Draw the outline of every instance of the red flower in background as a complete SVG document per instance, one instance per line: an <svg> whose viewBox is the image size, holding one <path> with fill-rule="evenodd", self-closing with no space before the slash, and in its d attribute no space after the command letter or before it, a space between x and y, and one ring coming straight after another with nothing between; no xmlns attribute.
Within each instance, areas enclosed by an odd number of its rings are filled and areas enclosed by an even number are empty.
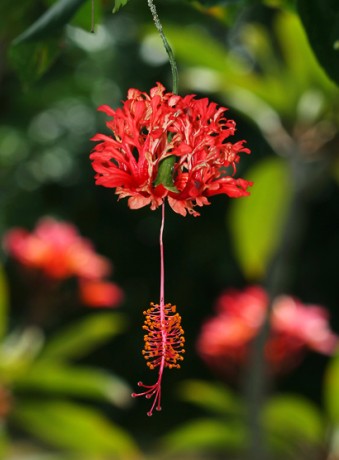
<svg viewBox="0 0 339 460"><path fill-rule="evenodd" d="M242 291L230 290L221 295L217 301L216 308L217 314L204 324L197 344L198 351L203 360L218 372L228 374L233 373L246 363L251 344L263 322L268 309L268 297L265 291L259 286L251 286ZM339 339L329 328L327 312L323 307L303 304L298 300L288 296L280 296L275 299L272 310L270 325L270 335L265 348L266 358L272 371L278 373L291 368L298 363L304 351L308 349L327 354L333 353Z"/></svg>
<svg viewBox="0 0 339 460"><path fill-rule="evenodd" d="M232 143L227 139L235 134L235 122L225 117L226 108L220 107L206 99L195 99L193 95L181 96L165 92L165 88L159 83L148 94L135 89L130 89L122 108L114 110L106 105L98 108L113 119L106 123L113 135L96 134L92 140L99 141L90 156L96 175L96 184L114 188L119 197L128 197L128 205L132 210L149 205L153 210L160 206L166 198L174 211L184 216L188 213L200 215L193 207L209 204L209 197L219 194L225 194L231 197L239 197L249 195L247 189L252 183L240 178L233 178L241 153L250 153L250 150L244 147L244 141Z"/></svg>
<svg viewBox="0 0 339 460"><path fill-rule="evenodd" d="M122 299L122 290L113 283L102 280L112 272L112 265L108 259L96 253L91 242L79 234L75 226L69 223L61 222L49 217L45 217L38 222L32 234L23 228L14 228L8 231L4 238L4 245L7 252L23 266L40 271L46 278L59 281L74 277L78 278L81 298L84 303L89 306L117 306ZM98 289L100 285L103 289L99 300Z"/></svg>

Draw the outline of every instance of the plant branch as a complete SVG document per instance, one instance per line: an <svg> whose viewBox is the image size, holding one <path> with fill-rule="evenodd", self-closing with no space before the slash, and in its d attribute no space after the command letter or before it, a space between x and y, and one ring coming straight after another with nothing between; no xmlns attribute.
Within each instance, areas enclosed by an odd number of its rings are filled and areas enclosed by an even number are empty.
<svg viewBox="0 0 339 460"><path fill-rule="evenodd" d="M147 0L149 8L150 8L155 25L159 33L163 43L165 49L168 56L171 68L172 74L172 83L173 87L172 89L173 93L177 94L178 90L178 72L176 63L173 52L164 33L162 25L158 16L157 11L155 5L152 0Z"/></svg>

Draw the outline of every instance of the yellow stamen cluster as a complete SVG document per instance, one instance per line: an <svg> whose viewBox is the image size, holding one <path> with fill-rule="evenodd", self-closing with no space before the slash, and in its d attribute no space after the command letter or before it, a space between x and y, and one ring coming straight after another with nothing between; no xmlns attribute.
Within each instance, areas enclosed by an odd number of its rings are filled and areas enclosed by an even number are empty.
<svg viewBox="0 0 339 460"><path fill-rule="evenodd" d="M185 340L183 335L184 331L181 325L181 316L176 311L176 306L169 304L163 305L162 308L157 304L151 303L151 307L143 312L145 319L143 329L148 333L144 335L144 349L142 352L149 368L153 369L160 366L162 362L164 367L173 368L180 368L179 362L185 358L182 356L185 352L184 347Z"/></svg>

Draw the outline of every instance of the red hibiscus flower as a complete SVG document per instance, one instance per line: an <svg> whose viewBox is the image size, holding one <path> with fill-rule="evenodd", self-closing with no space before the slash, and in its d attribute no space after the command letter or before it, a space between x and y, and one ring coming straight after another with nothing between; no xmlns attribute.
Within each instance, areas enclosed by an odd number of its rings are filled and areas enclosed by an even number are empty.
<svg viewBox="0 0 339 460"><path fill-rule="evenodd" d="M232 374L239 371L239 367L245 364L248 358L251 344L258 332L264 320L268 306L268 297L265 291L259 286L251 286L242 291L230 290L221 295L216 304L217 315L206 321L202 328L197 344L198 351L203 360L220 374ZM266 358L270 366L271 371L277 373L291 369L299 362L305 350L309 349L326 354L332 354L338 342L338 337L330 330L327 311L323 307L303 304L299 301L289 296L279 296L274 301L271 315L270 328L270 333L265 350Z"/></svg>
<svg viewBox="0 0 339 460"><path fill-rule="evenodd" d="M209 197L219 194L225 194L230 197L239 197L249 195L247 189L252 183L240 178L233 178L241 153L250 153L250 150L244 147L244 141L232 143L228 139L235 134L235 122L225 117L226 108L218 106L206 98L196 99L193 94L182 97L166 91L160 83L150 90L150 94L134 89L128 91L127 99L121 108L114 110L106 105L98 108L113 119L106 123L113 135L96 134L92 140L99 141L90 156L95 173L96 184L115 189L119 197L128 197L128 205L132 210L148 205L154 210L162 204L166 198L174 211L184 216L188 213L198 216L195 206L209 205Z"/></svg>

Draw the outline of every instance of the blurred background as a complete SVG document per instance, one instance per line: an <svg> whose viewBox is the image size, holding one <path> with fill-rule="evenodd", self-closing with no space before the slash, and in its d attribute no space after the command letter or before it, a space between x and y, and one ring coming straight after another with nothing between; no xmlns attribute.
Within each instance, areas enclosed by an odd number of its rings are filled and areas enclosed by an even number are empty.
<svg viewBox="0 0 339 460"><path fill-rule="evenodd" d="M19 4L4 0L0 7L0 160L1 194L0 233L2 238L0 292L0 457L6 460L33 459L83 460L132 459L339 459L339 359L335 354L339 326L338 256L339 252L339 101L338 6L335 1L251 0L158 1L158 13L177 61L179 73L179 93L205 97L229 108L228 116L237 122L236 140L245 139L252 153L241 158L236 175L255 182L250 197L237 200L218 195L197 219L167 212L165 232L166 298L180 311L186 338L186 354L182 369L164 372L162 411L148 418L149 401L129 398L138 381L154 383L157 375L146 367L141 352L143 345L143 310L158 299L160 211L130 210L124 200L118 202L113 190L95 186L89 157L94 133L107 133L105 115L96 109L103 104L118 108L130 87L148 91L159 81L171 90L171 70L146 1L131 0L127 3L104 0L94 1L94 33L91 33L92 2L81 0L22 0ZM279 311L281 295L291 308ZM220 318L215 330L210 318ZM210 340L202 335L210 326ZM84 267L95 267L89 275Z"/></svg>

